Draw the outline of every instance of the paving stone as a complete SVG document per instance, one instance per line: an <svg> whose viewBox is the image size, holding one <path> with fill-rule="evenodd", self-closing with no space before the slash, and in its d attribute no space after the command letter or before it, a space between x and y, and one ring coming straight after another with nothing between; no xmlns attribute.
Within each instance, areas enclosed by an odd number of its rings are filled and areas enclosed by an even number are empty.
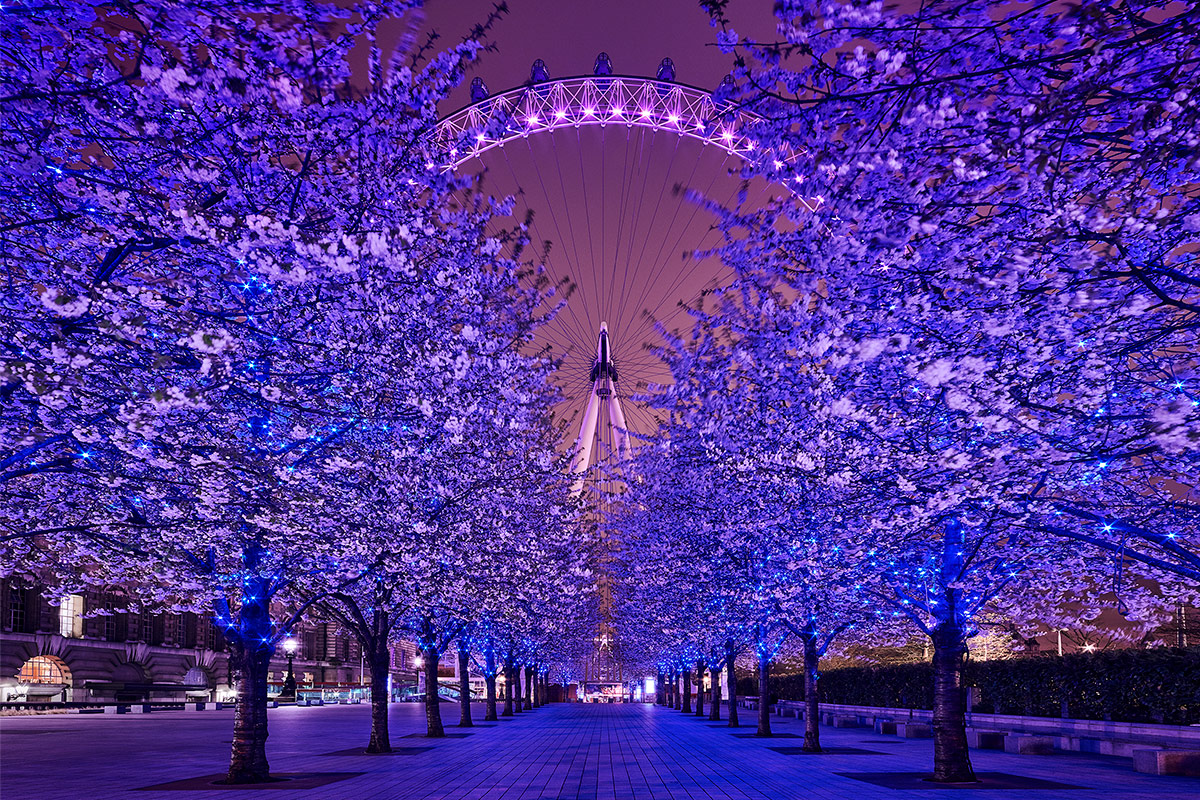
<svg viewBox="0 0 1200 800"><path fill-rule="evenodd" d="M970 783L940 783L930 780L930 772L887 772L857 773L843 772L838 775L889 789L916 790L987 790L1006 789L1012 790L1079 789L1084 788L1076 785L1018 775L994 772L976 772L977 781Z"/></svg>
<svg viewBox="0 0 1200 800"><path fill-rule="evenodd" d="M787 738L801 738L801 734L772 732L772 734L768 736L760 736L756 733L742 733L734 734L735 738L752 739Z"/></svg>
<svg viewBox="0 0 1200 800"><path fill-rule="evenodd" d="M359 756L369 758L392 756L410 756L429 751L433 747L397 747L393 746L392 750L385 752L367 752L364 748L358 747L321 754L324 756Z"/></svg>
<svg viewBox="0 0 1200 800"><path fill-rule="evenodd" d="M138 791L197 791L202 790L245 791L276 790L295 791L318 788L340 781L359 776L364 773L341 772L343 773L272 773L272 781L255 784L228 784L224 782L226 774L220 773L145 787Z"/></svg>
<svg viewBox="0 0 1200 800"><path fill-rule="evenodd" d="M423 709L415 704L396 704L389 710L393 745L421 751L398 757L331 754L365 749L369 739L370 706L365 704L308 708L283 707L269 711L268 755L273 773L354 773L349 777L308 790L293 782L291 795L301 800L724 800L872 800L903 798L905 792L866 780L871 773L908 773L904 789L939 788L919 779L932 770L933 746L930 740L891 740L895 744L863 738L862 729L822 729L822 744L834 752L817 756L788 756L760 741L728 735L726 726L696 725L692 716L651 706L556 704L457 739L404 738L424 731ZM0 718L0 795L6 800L229 800L233 790L204 783L225 773L233 715L231 709L186 715L108 715ZM1079 753L1025 756L995 751L971 751L977 773L1025 781L1019 789L997 779L953 790L967 798L1061 800L1180 800L1200 797L1200 778L1147 776L1134 771L1130 759ZM802 734L804 723L787 718L771 721L780 733ZM199 781L200 787L184 792L162 786L180 781ZM458 708L446 704L442 719L449 728L457 722ZM246 790L254 796L282 797L274 790ZM878 747L868 758L856 752L864 743ZM473 718L483 719L482 705Z"/></svg>
<svg viewBox="0 0 1200 800"><path fill-rule="evenodd" d="M805 755L810 756L833 755L884 755L884 752L852 747L823 747L820 752L808 751L801 747L772 747L767 749L786 755Z"/></svg>
<svg viewBox="0 0 1200 800"><path fill-rule="evenodd" d="M453 733L447 732L441 737L433 737L431 738L461 739L469 737L473 734L467 733ZM411 733L406 735L402 738L417 738L430 739L426 733Z"/></svg>

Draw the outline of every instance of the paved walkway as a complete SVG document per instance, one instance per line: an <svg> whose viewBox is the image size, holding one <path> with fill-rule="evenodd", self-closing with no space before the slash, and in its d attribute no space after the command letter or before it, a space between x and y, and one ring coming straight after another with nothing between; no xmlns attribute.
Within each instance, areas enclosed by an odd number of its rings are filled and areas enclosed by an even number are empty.
<svg viewBox="0 0 1200 800"><path fill-rule="evenodd" d="M1109 800L1114 797L1165 800L1200 797L1200 779L1150 777L1133 772L1129 760L1087 755L1019 756L995 752L974 752L975 769L1052 781L1080 788L1024 789L941 789L925 783L912 790L887 789L863 781L863 773L923 772L931 769L932 743L873 735L868 730L822 729L824 745L870 751L816 756L788 754L771 749L799 746L799 738L764 740L737 736L754 732L752 727L735 732L680 713L650 706L558 704L470 731L467 737L432 741L421 738L421 709L413 704L392 706L393 744L412 750L392 757L328 754L365 745L369 726L368 706L272 709L269 751L273 773L358 773L311 790L275 783L288 794L265 789L143 790L149 786L223 772L227 759L232 726L232 712L171 712L134 716L66 715L0 718L0 794L7 800L155 800L300 797L312 800L477 800L499 798L510 800L784 800L788 798L926 798L951 793L955 798ZM777 722L776 733L801 733L799 722ZM443 705L443 718L450 726L457 721L457 707Z"/></svg>

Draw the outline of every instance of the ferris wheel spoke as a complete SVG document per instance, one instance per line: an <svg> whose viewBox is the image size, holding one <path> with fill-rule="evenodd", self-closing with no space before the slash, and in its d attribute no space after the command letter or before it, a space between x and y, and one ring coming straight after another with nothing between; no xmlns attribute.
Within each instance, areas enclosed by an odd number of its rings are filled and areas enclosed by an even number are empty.
<svg viewBox="0 0 1200 800"><path fill-rule="evenodd" d="M637 290L638 282L644 283L649 279L646 273L657 272L657 264L647 263L644 258L650 236L648 234L654 230L661 204L656 202L646 226L647 235L632 235L627 238L621 295L621 306L628 314L637 314L637 303L629 304L632 293ZM646 196L663 197L663 192L652 193L643 186L643 191L639 193L633 217L632 227L637 230L637 221L645 218L642 210ZM674 141L665 175L669 176L673 172L676 158L679 150L678 141ZM637 239L641 240L641 246L635 263L634 256L634 246ZM648 171L649 165L645 165L639 158L639 166ZM651 132L651 147L656 134ZM628 325L633 319L627 319L622 322Z"/></svg>
<svg viewBox="0 0 1200 800"><path fill-rule="evenodd" d="M627 134L624 149L624 168L621 175L622 182L618 208L625 209L631 205L633 189L635 182L632 178L630 164L631 138L637 142L637 152L635 156L635 169L639 168L642 156L641 145L644 140L644 131L639 129L636 134ZM634 215L623 215L618 218L618 225L616 234L617 248L614 254L614 264L619 258L620 242L632 235L636 228L636 214ZM608 301L609 307L613 307L616 298L624 299L626 285L628 278L628 271L624 270L621 276L621 293L614 298L614 293L616 286L616 275L609 285L609 294ZM631 220L627 229L624 224L627 218Z"/></svg>
<svg viewBox="0 0 1200 800"><path fill-rule="evenodd" d="M681 197L681 202L676 204L668 230L672 230L679 227L679 231L667 252L676 251L683 242L683 238L693 227L702 207L697 203L690 203ZM658 269L641 292L635 305L640 308L646 300L652 290L657 287L662 271ZM661 263L664 250L667 246L667 240L665 236L660 242L654 256L655 263ZM686 204L692 207L683 226L677 224L681 209ZM710 196L718 176L714 174L704 191L704 196ZM699 164L698 160L688 178L688 184L693 183ZM693 274L699 265L697 263L689 274ZM651 313L657 313L661 304Z"/></svg>
<svg viewBox="0 0 1200 800"><path fill-rule="evenodd" d="M718 259L697 257L720 243L720 232L704 218L708 208L672 190L681 185L720 202L737 189L737 178L726 169L725 159L754 152L741 111L728 115L704 91L680 85L624 78L601 82L588 78L571 78L492 96L506 102L482 101L448 118L442 141L451 141L451 170L474 158L483 166L504 159L504 181L512 181L515 213L530 216L529 234L538 244L547 279L566 290L564 307L535 333L534 343L558 361L557 383L564 399L553 416L573 440L584 435L598 469L579 476L588 489L611 490L621 484L607 469L617 465L631 440L657 431L660 417L648 398L674 378L654 348L666 344L660 334L683 326L688 312L724 268ZM600 520L610 503L603 491L594 497ZM611 334L607 357L597 356L598 342ZM584 412L593 397L599 408ZM582 423L595 416L595 428Z"/></svg>
<svg viewBox="0 0 1200 800"><path fill-rule="evenodd" d="M581 304L571 302L571 298L567 298L565 312L570 316L574 329L571 338L576 339L586 353L591 328L590 321L581 320L577 310ZM563 232L558 222L554 202L547 205L552 227L557 236L543 238L539 235L541 241L559 242L565 239L574 243L573 229L568 232L573 235L562 237ZM549 273L556 284L561 282L564 277L569 278L569 273L556 270L554 266L555 260L552 255L544 259ZM504 159L514 183L518 184L518 178L506 148ZM531 227L541 232L542 228L538 222L539 217L535 211L529 215L532 220ZM538 177L543 196L548 196L548 191L539 170ZM527 211L532 211L528 204L527 195L522 194L522 199ZM537 162L537 158L532 158L535 166ZM576 262L578 262L578 254L576 250ZM564 316L561 311L559 317Z"/></svg>

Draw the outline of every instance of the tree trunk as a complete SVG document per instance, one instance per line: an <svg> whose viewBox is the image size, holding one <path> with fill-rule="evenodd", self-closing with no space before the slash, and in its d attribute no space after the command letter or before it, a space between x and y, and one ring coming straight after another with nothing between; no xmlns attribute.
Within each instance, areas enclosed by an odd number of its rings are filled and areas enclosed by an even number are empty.
<svg viewBox="0 0 1200 800"><path fill-rule="evenodd" d="M445 733L440 713L440 700L438 692L438 675L440 654L434 645L425 649L425 673L426 681L425 706L427 726L427 738L439 738L444 737Z"/></svg>
<svg viewBox="0 0 1200 800"><path fill-rule="evenodd" d="M720 715L722 697L720 677L720 668L714 665L710 668L711 690L711 698L710 721L720 721Z"/></svg>
<svg viewBox="0 0 1200 800"><path fill-rule="evenodd" d="M533 708L540 708L543 703L540 674L535 666L533 669L533 678L531 682L532 690L532 702Z"/></svg>
<svg viewBox="0 0 1200 800"><path fill-rule="evenodd" d="M665 675L661 671L657 673L656 684L656 694L655 703L660 706L665 705L666 692Z"/></svg>
<svg viewBox="0 0 1200 800"><path fill-rule="evenodd" d="M696 666L697 683L696 700L696 717L704 717L704 677L706 673L706 667L703 659L698 659Z"/></svg>
<svg viewBox="0 0 1200 800"><path fill-rule="evenodd" d="M692 712L691 701L691 671L689 667L685 667L683 673L683 691L682 712L689 714Z"/></svg>
<svg viewBox="0 0 1200 800"><path fill-rule="evenodd" d="M759 645L761 649L758 655L758 678L759 692L758 725L756 735L762 737L768 737L772 736L769 711L770 707L769 677L770 673L770 656L765 652L765 642Z"/></svg>
<svg viewBox="0 0 1200 800"><path fill-rule="evenodd" d="M534 667L526 665L525 670L524 701L524 710L533 710L533 701L532 686L534 674Z"/></svg>
<svg viewBox="0 0 1200 800"><path fill-rule="evenodd" d="M819 657L815 630L806 629L803 636L804 654L804 671L805 729L803 748L806 752L821 753L819 730Z"/></svg>
<svg viewBox="0 0 1200 800"><path fill-rule="evenodd" d="M501 716L510 717L514 715L513 702L514 697L513 690L513 674L514 670L511 657L506 659L505 668L505 676L506 680L504 694L504 708Z"/></svg>
<svg viewBox="0 0 1200 800"><path fill-rule="evenodd" d="M522 667L518 664L514 663L512 668L514 701L514 712L519 714L523 712L522 697Z"/></svg>
<svg viewBox="0 0 1200 800"><path fill-rule="evenodd" d="M486 698L485 721L494 721L498 720L497 707L496 684L497 667L494 647L490 638L486 644L485 657L485 672Z"/></svg>
<svg viewBox="0 0 1200 800"><path fill-rule="evenodd" d="M230 641L230 653L237 675L237 700L230 763L225 782L231 784L263 783L270 780L269 767L265 747L268 736L266 701L271 648Z"/></svg>
<svg viewBox="0 0 1200 800"><path fill-rule="evenodd" d="M949 620L938 625L933 632L934 707L932 721L934 744L934 782L976 782L976 778L970 761L965 732L965 707L962 688L962 676L963 662L967 651L962 626L955 621L953 604L951 601Z"/></svg>
<svg viewBox="0 0 1200 800"><path fill-rule="evenodd" d="M682 706L681 675L679 671L675 670L672 674L673 710L681 710Z"/></svg>
<svg viewBox="0 0 1200 800"><path fill-rule="evenodd" d="M371 695L371 731L369 743L366 749L367 753L391 753L388 713L390 699L388 691L388 680L390 661L390 655L387 644L387 635L381 636L372 636L370 641L371 649L369 659ZM376 630L379 627L377 618Z"/></svg>
<svg viewBox="0 0 1200 800"><path fill-rule="evenodd" d="M459 727L473 727L473 722L471 716L470 704L471 700L469 670L470 663L469 642L460 639L458 647L458 662L460 682L459 686L460 698L460 718Z"/></svg>
<svg viewBox="0 0 1200 800"><path fill-rule="evenodd" d="M725 642L727 683L726 690L729 705L728 722L728 727L734 728L739 727L738 720L736 678L735 662L736 656L734 645L732 639Z"/></svg>

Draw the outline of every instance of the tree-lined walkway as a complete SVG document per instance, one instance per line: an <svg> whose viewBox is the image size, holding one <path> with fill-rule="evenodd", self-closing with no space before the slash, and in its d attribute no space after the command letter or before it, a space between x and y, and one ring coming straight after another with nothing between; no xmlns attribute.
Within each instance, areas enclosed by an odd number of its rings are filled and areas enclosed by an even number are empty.
<svg viewBox="0 0 1200 800"><path fill-rule="evenodd" d="M814 756L786 755L772 749L799 745L799 740L742 738L753 729L732 731L680 713L649 706L559 704L471 730L466 737L431 741L416 735L424 729L419 705L391 707L395 743L404 754L388 756L326 755L365 745L363 733L368 706L273 709L269 748L272 766L279 773L361 773L314 789L295 789L289 794L323 800L389 798L412 800L609 800L781 800L785 798L898 798L927 795L880 787L847 776L853 773L915 772L929 769L932 743L877 736L865 730L824 730L824 745L873 752ZM223 772L228 746L218 734L229 731L228 711L198 714L167 713L138 717L50 716L0 719L0 790L6 796L61 800L225 798L259 794L261 788L143 791L146 787ZM1115 794L1128 798L1200 796L1200 779L1146 777L1133 772L1127 760L1082 755L1022 756L980 751L975 757L976 769L1071 784L1072 789L944 789L957 797L1107 800ZM795 721L782 721L776 729L783 734L802 732Z"/></svg>

